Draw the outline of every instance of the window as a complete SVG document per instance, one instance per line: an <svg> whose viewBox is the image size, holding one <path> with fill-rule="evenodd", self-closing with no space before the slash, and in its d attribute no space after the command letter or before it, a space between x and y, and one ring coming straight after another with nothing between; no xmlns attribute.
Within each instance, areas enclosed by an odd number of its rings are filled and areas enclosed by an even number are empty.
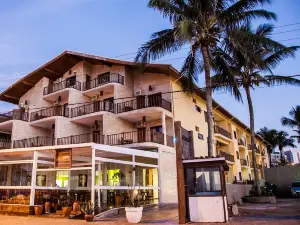
<svg viewBox="0 0 300 225"><path fill-rule="evenodd" d="M196 112L197 111L201 113L201 108L199 106L195 105Z"/></svg>
<svg viewBox="0 0 300 225"><path fill-rule="evenodd" d="M206 111L204 111L205 121L206 122L208 122L208 116Z"/></svg>
<svg viewBox="0 0 300 225"><path fill-rule="evenodd" d="M204 140L203 139L203 135L200 133L198 133L198 139Z"/></svg>
<svg viewBox="0 0 300 225"><path fill-rule="evenodd" d="M188 168L187 171L187 181L188 191L189 195L214 195L219 194L220 196L221 190L221 186L219 169L217 168ZM210 179L210 178L211 175L215 179ZM214 182L212 185L210 182L210 180Z"/></svg>
<svg viewBox="0 0 300 225"><path fill-rule="evenodd" d="M195 126L195 129L198 133L199 131L199 127L197 126Z"/></svg>
<svg viewBox="0 0 300 225"><path fill-rule="evenodd" d="M195 103L196 105L197 102L195 98L193 98L193 103Z"/></svg>
<svg viewBox="0 0 300 225"><path fill-rule="evenodd" d="M237 159L239 159L239 152L237 150L236 153Z"/></svg>
<svg viewBox="0 0 300 225"><path fill-rule="evenodd" d="M234 138L237 139L237 135L235 130L234 133Z"/></svg>

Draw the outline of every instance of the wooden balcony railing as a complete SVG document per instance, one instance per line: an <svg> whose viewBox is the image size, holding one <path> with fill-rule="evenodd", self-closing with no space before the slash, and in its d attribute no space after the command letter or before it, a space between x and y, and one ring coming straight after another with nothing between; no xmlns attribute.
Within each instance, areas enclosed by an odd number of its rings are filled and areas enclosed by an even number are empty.
<svg viewBox="0 0 300 225"><path fill-rule="evenodd" d="M53 138L45 137L33 137L35 138L31 138L19 140L14 140L13 143L13 148L24 148L35 147L46 146L50 146L54 145L54 140Z"/></svg>
<svg viewBox="0 0 300 225"><path fill-rule="evenodd" d="M93 142L99 144L104 144L104 137L106 137L102 134L92 133L87 133L89 134L84 134L68 136L68 137L57 138L57 145L61 145L76 144L87 143L91 143Z"/></svg>
<svg viewBox="0 0 300 225"><path fill-rule="evenodd" d="M248 166L248 163L246 159L240 159L240 162L242 166Z"/></svg>
<svg viewBox="0 0 300 225"><path fill-rule="evenodd" d="M11 140L7 139L1 139L0 142L0 149L10 149L11 147Z"/></svg>
<svg viewBox="0 0 300 225"><path fill-rule="evenodd" d="M246 144L244 140L240 139L238 139L238 145L245 146L246 148Z"/></svg>
<svg viewBox="0 0 300 225"><path fill-rule="evenodd" d="M11 120L17 120L28 121L29 117L28 118L28 113L21 110L16 109L6 113L0 113L0 122L3 122Z"/></svg>
<svg viewBox="0 0 300 225"><path fill-rule="evenodd" d="M70 111L70 117L72 118L84 115L90 114L95 112L99 112L103 111L112 112L114 113L114 108L115 106L113 102L109 101L96 101L94 102L80 106L75 108L71 108Z"/></svg>
<svg viewBox="0 0 300 225"><path fill-rule="evenodd" d="M73 88L80 91L81 89L81 83L74 80L64 80L64 81L57 83L55 83L44 88L43 95L47 95L64 89L69 88Z"/></svg>
<svg viewBox="0 0 300 225"><path fill-rule="evenodd" d="M223 128L222 128L218 126L214 126L214 132L222 135L230 139L232 139L232 137L231 133Z"/></svg>
<svg viewBox="0 0 300 225"><path fill-rule="evenodd" d="M69 117L69 111L66 107L62 106L52 106L54 107L45 108L38 111L32 112L30 116L30 121L34 121L49 117L56 116L60 116Z"/></svg>
<svg viewBox="0 0 300 225"><path fill-rule="evenodd" d="M221 157L225 157L226 160L232 162L234 162L234 155L232 155L228 153L221 151L219 152L221 153L219 153Z"/></svg>
<svg viewBox="0 0 300 225"><path fill-rule="evenodd" d="M82 89L83 91L95 88L96 87L104 85L110 83L118 83L124 85L124 78L122 75L115 73L108 73L101 75L97 77L97 78L87 82L84 82L83 85Z"/></svg>
<svg viewBox="0 0 300 225"><path fill-rule="evenodd" d="M170 102L162 98L161 96L157 95L151 95L149 96L141 96L137 97L134 99L129 101L118 103L116 103L116 113L121 113L149 107L160 107L165 109L171 112L172 111L171 104Z"/></svg>
<svg viewBox="0 0 300 225"><path fill-rule="evenodd" d="M148 131L136 131L126 132L115 134L107 135L107 144L110 145L121 145L137 143L150 142L161 144L163 144L164 140L164 136L163 133L154 131L146 130ZM171 142L172 137L168 136L167 137L167 142L166 144L171 147L174 147L173 141Z"/></svg>

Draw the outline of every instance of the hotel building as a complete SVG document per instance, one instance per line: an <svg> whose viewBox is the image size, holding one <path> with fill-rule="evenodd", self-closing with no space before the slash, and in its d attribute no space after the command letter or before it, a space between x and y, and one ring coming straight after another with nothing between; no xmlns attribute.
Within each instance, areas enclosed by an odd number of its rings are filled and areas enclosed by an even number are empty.
<svg viewBox="0 0 300 225"><path fill-rule="evenodd" d="M148 64L143 69L137 68L134 63L75 52L66 51L21 79L1 93L0 100L18 105L18 108L0 115L0 205L11 204L30 206L42 204L46 201L51 201L57 204L64 204L68 191L74 192L82 207L90 201L97 204L103 210L128 204L128 192L133 186L139 190L140 200L144 204L153 202L172 203L177 201L177 192L174 126L174 121L181 121L182 128L186 131L192 157L207 156L207 131L205 97L201 90L197 91L191 96L187 96L182 92L178 80L179 74L171 65L157 64ZM214 155L224 156L230 169L226 174L226 183L253 183L253 163L257 165L260 179L264 177L263 168L269 166L266 143L260 136L256 135L256 160L252 162L252 151L250 147L250 135L248 127L217 103L213 101L214 115Z"/></svg>

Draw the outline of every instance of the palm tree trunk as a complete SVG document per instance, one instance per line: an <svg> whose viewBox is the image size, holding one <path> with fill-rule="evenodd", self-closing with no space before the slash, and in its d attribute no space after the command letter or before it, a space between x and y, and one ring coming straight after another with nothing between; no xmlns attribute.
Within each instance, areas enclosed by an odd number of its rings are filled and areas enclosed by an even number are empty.
<svg viewBox="0 0 300 225"><path fill-rule="evenodd" d="M212 100L212 93L211 82L210 71L211 67L208 52L208 50L206 46L202 46L201 50L203 58L205 75L206 96L207 119L208 131L207 143L208 145L208 155L209 157L213 156L213 121ZM210 191L216 190L215 189L215 182L214 173L210 171L209 175L210 185Z"/></svg>
<svg viewBox="0 0 300 225"><path fill-rule="evenodd" d="M280 162L283 163L283 153L282 155L283 151L283 148L279 146L280 156Z"/></svg>
<svg viewBox="0 0 300 225"><path fill-rule="evenodd" d="M213 156L213 120L212 101L212 93L211 82L210 71L211 67L209 58L208 51L206 46L202 46L201 49L202 54L203 58L205 75L206 96L207 119L208 131L207 143L208 145L208 155L209 157Z"/></svg>
<svg viewBox="0 0 300 225"><path fill-rule="evenodd" d="M254 183L256 191L257 196L261 196L261 192L257 169L256 164L256 148L255 144L254 121L254 114L253 105L250 93L250 88L248 85L245 89L247 97L248 104L250 117L250 124L251 140L252 158L254 173Z"/></svg>

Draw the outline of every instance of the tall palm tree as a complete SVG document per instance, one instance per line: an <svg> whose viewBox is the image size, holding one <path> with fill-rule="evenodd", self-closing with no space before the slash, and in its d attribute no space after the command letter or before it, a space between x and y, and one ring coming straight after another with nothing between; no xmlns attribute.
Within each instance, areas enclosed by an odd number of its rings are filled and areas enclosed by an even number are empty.
<svg viewBox="0 0 300 225"><path fill-rule="evenodd" d="M288 136L290 135L286 132L284 131L279 131L277 134L276 140L278 144L278 147L280 152L280 156L281 162L285 161L283 159L283 148L286 147L291 147L295 148L297 146L294 143L295 140L292 138Z"/></svg>
<svg viewBox="0 0 300 225"><path fill-rule="evenodd" d="M258 134L265 140L270 144L268 145L267 146L267 151L269 158L270 166L271 164L271 154L276 147L277 147L278 143L276 138L278 133L277 130L273 129L268 129L267 127L263 127L256 133Z"/></svg>
<svg viewBox="0 0 300 225"><path fill-rule="evenodd" d="M194 87L194 82L198 80L201 72L204 71L205 76L208 135L207 141L208 147L208 155L213 156L213 123L212 100L211 75L211 58L210 56L225 36L230 36L230 42L235 42L241 37L248 38L248 33L240 30L236 32L235 27L242 23L247 22L255 18L276 19L276 14L262 9L258 9L258 6L271 3L271 0L193 0L149 0L148 6L158 11L165 17L169 19L172 27L152 34L151 38L139 48L135 61L139 63L144 64L158 59L164 56L178 51L188 45L190 50L181 70L182 77L189 78L182 81L189 81L184 83L183 88L188 91L192 91ZM250 38L254 39L253 34Z"/></svg>
<svg viewBox="0 0 300 225"><path fill-rule="evenodd" d="M254 113L253 104L250 91L261 85L287 84L300 86L300 81L292 77L273 75L272 71L283 59L295 56L295 51L299 48L296 46L290 47L286 47L278 43L270 41L270 36L273 30L273 26L269 24L263 24L258 26L254 31L249 23L239 26L241 30L248 32L250 36L255 35L261 37L259 42L253 43L252 39L246 39L242 37L234 43L231 43L229 39L224 39L222 46L224 48L220 48L215 52L213 61L216 73L216 75L211 79L218 84L213 88L216 90L225 90L231 92L238 101L242 101L241 88L245 91L248 104L250 119L251 143L251 147L253 152L252 159L255 163L255 140ZM255 179L256 192L259 196L261 192L259 185L258 173L254 162L254 175ZM264 75L266 71L271 73L271 75ZM266 41L270 44L267 46L264 44ZM241 46L248 46L246 48Z"/></svg>
<svg viewBox="0 0 300 225"><path fill-rule="evenodd" d="M286 117L282 117L281 120L282 125L285 126L292 128L296 128L295 129L294 131L298 134L290 137L295 138L299 141L297 142L300 143L300 105L296 105L298 106L292 108L292 109L289 113L289 114L291 118Z"/></svg>

